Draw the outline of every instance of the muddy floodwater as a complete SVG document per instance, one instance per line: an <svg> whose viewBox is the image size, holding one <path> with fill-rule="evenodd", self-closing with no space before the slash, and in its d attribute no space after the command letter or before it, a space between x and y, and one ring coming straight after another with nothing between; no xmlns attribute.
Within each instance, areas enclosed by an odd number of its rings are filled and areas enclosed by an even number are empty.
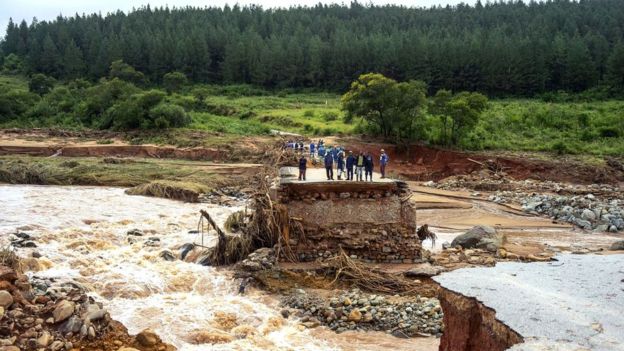
<svg viewBox="0 0 624 351"><path fill-rule="evenodd" d="M159 255L165 248L177 254L178 246L190 242L200 242L201 238L187 232L197 228L198 211L205 208L220 224L238 208L184 203L162 199L127 195L119 188L0 185L0 241L3 246L8 243L8 235L18 229L32 234L38 247L34 249L18 249L19 256L30 256L32 250L36 250L44 256L39 260L41 271L28 273L40 277L76 281L85 286L97 300L103 302L113 318L121 322L134 334L146 328L154 329L164 340L184 350L436 350L438 341L434 339L398 339L383 333L359 333L351 332L338 335L322 328L301 331L296 320L283 320L280 316L280 308L276 297L261 291L250 291L244 295L238 295L238 284L228 269L217 269L177 260L172 262L163 260ZM233 313L236 317L236 324L247 327L254 335L227 343L194 345L189 338L196 331L218 331L221 327L214 317L220 312ZM126 232L135 228L144 231L146 235L133 244L128 243ZM145 246L144 242L150 237L157 237L160 241L159 246ZM210 244L215 237L205 236L205 243Z"/></svg>

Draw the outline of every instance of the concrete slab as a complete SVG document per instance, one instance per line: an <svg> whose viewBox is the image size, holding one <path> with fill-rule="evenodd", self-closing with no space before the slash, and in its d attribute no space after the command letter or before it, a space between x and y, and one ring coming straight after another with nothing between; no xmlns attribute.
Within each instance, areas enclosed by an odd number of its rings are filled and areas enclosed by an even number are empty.
<svg viewBox="0 0 624 351"><path fill-rule="evenodd" d="M512 350L601 350L619 351L624 350L624 278L624 255L578 255L565 254L557 256L558 262L538 263L516 263L510 262L498 263L495 267L465 268L442 274L434 279L444 287L457 293L476 298L486 306L496 310L496 318L523 336L526 343L514 346Z"/></svg>
<svg viewBox="0 0 624 351"><path fill-rule="evenodd" d="M389 178L381 179L381 173L373 172L373 182L360 182L343 180L346 176L344 176L342 180L337 180L337 172L334 167L334 181L327 180L325 168L308 168L306 172L306 181L298 181L298 169L295 167L282 167L280 170L280 176L282 184L291 183L335 183L339 182L344 183L393 183L397 181Z"/></svg>

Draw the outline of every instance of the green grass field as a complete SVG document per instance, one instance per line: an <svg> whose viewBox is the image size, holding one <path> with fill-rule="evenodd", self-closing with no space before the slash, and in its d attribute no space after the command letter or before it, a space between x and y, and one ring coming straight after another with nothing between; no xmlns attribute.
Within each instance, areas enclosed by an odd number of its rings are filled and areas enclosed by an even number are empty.
<svg viewBox="0 0 624 351"><path fill-rule="evenodd" d="M139 135L133 142L165 143L186 146L198 145L196 141L184 135L194 131L213 132L215 142L226 143L242 136L266 135L275 130L297 133L311 137L335 135L353 135L362 130L360 120L349 124L344 122L339 94L318 92L303 93L285 92L272 92L248 86L221 86L199 85L185 87L181 92L166 96L165 102L183 107L190 117L190 124L183 128L164 131L152 129ZM469 150L547 151L562 154L583 154L599 156L624 156L624 101L559 102L555 103L534 99L504 99L490 101L477 126L460 140L458 147ZM75 129L89 129L89 125L84 124L79 107L87 97L79 97L79 92L58 85L52 92L42 98L30 95L23 98L21 117L3 117L0 105L0 128L15 127L27 128L44 127ZM20 93L28 95L27 79L23 77L0 75L0 101L4 92L14 92L3 97L8 104ZM425 142L436 145L440 138L440 121L436 117L424 115Z"/></svg>

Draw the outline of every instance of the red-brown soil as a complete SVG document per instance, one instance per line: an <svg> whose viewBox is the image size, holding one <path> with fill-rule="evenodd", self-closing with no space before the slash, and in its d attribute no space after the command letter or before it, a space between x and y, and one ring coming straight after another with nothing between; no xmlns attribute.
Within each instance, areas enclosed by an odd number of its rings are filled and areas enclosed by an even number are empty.
<svg viewBox="0 0 624 351"><path fill-rule="evenodd" d="M607 164L600 166L588 164L570 158L560 157L549 159L541 159L533 158L528 155L505 155L481 152L466 152L435 148L422 145L413 145L408 151L398 152L396 146L389 144L367 143L351 140L341 140L340 143L350 150L370 152L377 156L383 148L390 158L391 162L386 171L393 175L397 175L409 180L422 181L432 180L436 181L454 175L467 174L483 170L488 165L493 165L508 176L517 180L531 179L584 184L597 183L618 183L624 181L624 172Z"/></svg>

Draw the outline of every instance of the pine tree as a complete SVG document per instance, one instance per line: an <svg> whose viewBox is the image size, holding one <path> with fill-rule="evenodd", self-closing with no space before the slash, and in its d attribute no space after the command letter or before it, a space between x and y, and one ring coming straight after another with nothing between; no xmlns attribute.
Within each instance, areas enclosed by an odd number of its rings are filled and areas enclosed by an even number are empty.
<svg viewBox="0 0 624 351"><path fill-rule="evenodd" d="M73 79L81 77L85 74L86 68L82 52L77 46L73 39L66 46L65 51L63 57L63 73L66 78Z"/></svg>

